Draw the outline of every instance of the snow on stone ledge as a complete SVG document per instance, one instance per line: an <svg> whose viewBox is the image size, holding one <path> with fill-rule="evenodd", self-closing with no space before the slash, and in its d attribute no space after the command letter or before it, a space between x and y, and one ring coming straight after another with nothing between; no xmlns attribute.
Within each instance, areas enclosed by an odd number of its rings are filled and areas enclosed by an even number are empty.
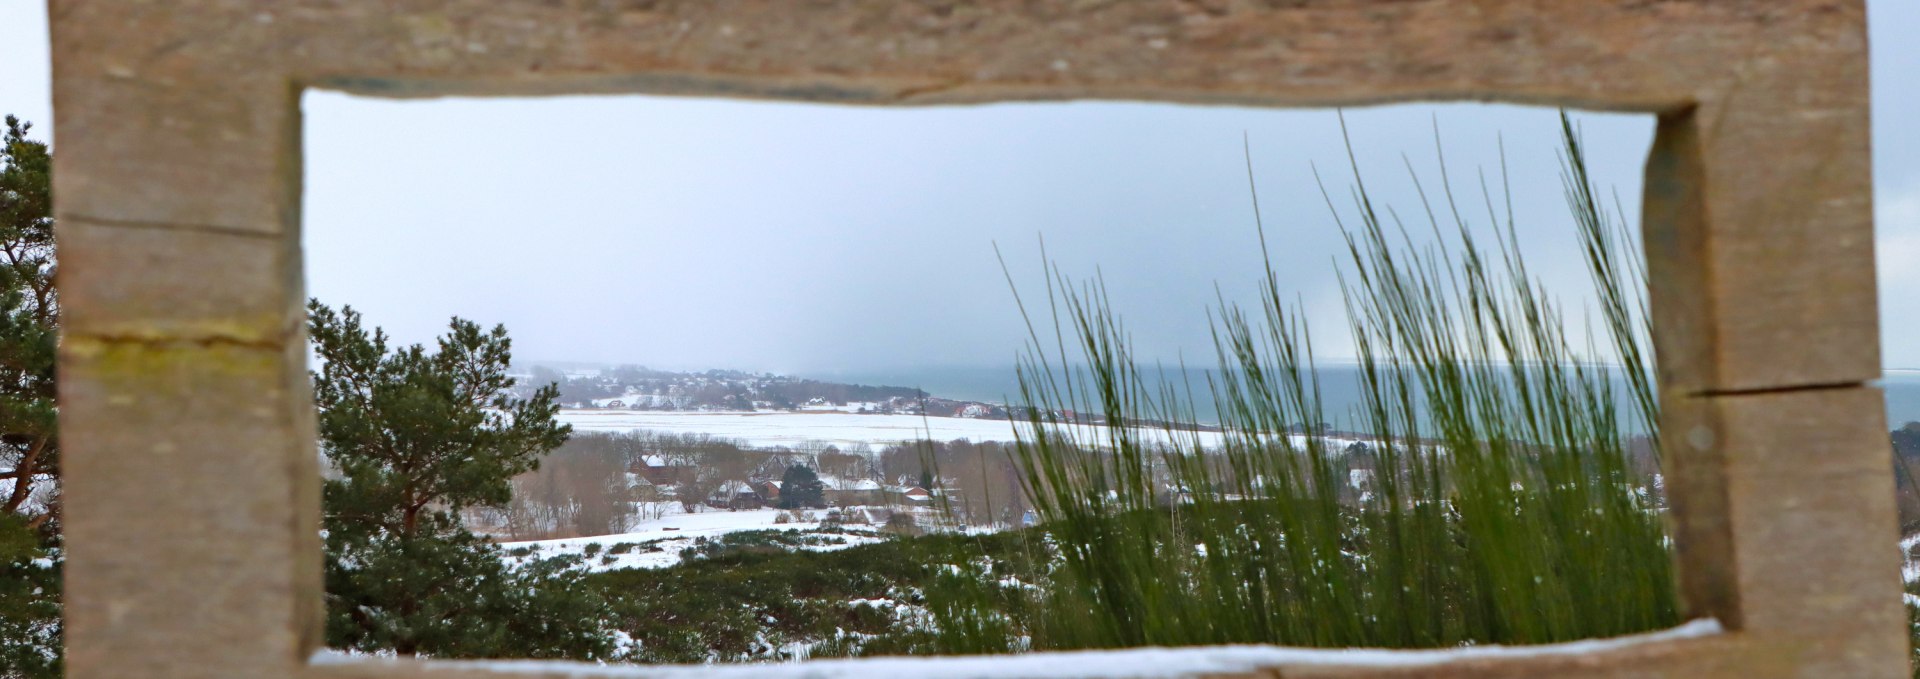
<svg viewBox="0 0 1920 679"><path fill-rule="evenodd" d="M911 677L915 679L970 679L978 677L1025 677L1039 679L1083 679L1121 677L1174 677L1241 672L1282 665L1335 665L1360 668L1415 667L1467 660L1578 655L1614 650L1647 643L1715 636L1723 631L1717 620L1703 619L1654 633L1536 646L1480 646L1433 650L1315 649L1254 645L1025 653L1016 655L913 657L820 660L795 663L686 666L595 665L573 662L522 660L470 661L427 661L414 666L471 673L494 673L504 676L576 677L582 679L851 679L876 676ZM322 649L310 659L314 665L375 664L396 662Z"/></svg>

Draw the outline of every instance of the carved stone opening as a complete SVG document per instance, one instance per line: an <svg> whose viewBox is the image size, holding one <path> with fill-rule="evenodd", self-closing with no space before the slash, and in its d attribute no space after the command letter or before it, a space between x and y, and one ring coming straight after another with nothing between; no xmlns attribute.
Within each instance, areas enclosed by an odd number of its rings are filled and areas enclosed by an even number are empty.
<svg viewBox="0 0 1920 679"><path fill-rule="evenodd" d="M1643 212L1681 582L1689 614L1718 617L1731 633L1566 654L1458 658L1402 666L1281 663L1270 670L1286 675L1904 675L1907 654L1881 393L1872 245L1865 12L1862 0L1587 0L1344 0L1085 3L1061 0L975 2L630 0L508 4L463 0L118 3L52 0L55 123L61 146L55 178L65 324L60 361L65 467L69 676L460 676L481 672L469 666L401 663L308 664L321 639L319 504L301 301L299 91L316 86L386 97L636 92L894 105L1087 98L1316 107L1424 100L1490 100L1659 114Z"/></svg>

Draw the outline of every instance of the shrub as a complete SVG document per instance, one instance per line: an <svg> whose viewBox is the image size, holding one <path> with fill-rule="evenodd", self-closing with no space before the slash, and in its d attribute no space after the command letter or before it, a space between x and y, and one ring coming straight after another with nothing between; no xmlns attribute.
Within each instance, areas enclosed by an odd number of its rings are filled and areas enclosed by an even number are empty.
<svg viewBox="0 0 1920 679"><path fill-rule="evenodd" d="M920 535L922 530L918 523L912 515L904 512L896 512L889 517L883 527L886 532L900 535L911 536Z"/></svg>
<svg viewBox="0 0 1920 679"><path fill-rule="evenodd" d="M1221 417L1221 446L1204 450L1182 389L1154 386L1131 354L1128 335L1097 282L1076 288L1054 267L1049 303L1069 332L1057 342L1034 335L1018 375L1025 420L1015 455L1053 548L1033 547L1059 564L1027 587L1000 587L1002 564L964 555L939 627L949 652L1013 650L1025 639L1034 649L1245 643L1333 646L1430 647L1477 643L1540 643L1645 631L1677 622L1667 542L1651 480L1629 457L1629 428L1643 428L1657 452L1658 437L1639 271L1629 260L1623 223L1599 209L1578 139L1563 115L1566 191L1631 405L1616 413L1616 376L1574 348L1556 305L1526 269L1509 216L1490 214L1493 249L1459 212L1427 211L1434 234L1452 231L1448 250L1419 250L1384 223L1356 169L1353 195L1358 221L1345 229L1352 263L1342 279L1363 401L1351 425L1373 438L1370 447L1351 454L1331 441L1303 312L1288 303L1269 260L1258 310L1222 303L1215 331L1219 369L1207 384ZM1108 427L1091 434L1080 414L1091 414ZM1355 493L1356 468L1370 471L1367 489Z"/></svg>

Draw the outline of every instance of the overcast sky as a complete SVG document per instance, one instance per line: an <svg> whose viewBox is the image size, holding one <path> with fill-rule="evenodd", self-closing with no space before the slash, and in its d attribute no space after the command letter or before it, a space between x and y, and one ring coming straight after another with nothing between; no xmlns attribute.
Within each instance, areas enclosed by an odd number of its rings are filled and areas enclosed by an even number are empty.
<svg viewBox="0 0 1920 679"><path fill-rule="evenodd" d="M1339 196L1351 182L1334 112L1099 102L886 109L639 96L394 102L313 91L305 96L307 173L304 221L309 293L333 305L352 304L403 341L428 341L452 314L510 327L519 358L808 372L1005 364L1025 334L992 248L997 241L1024 292L1041 295L1039 238L1072 277L1102 273L1143 357L1212 355L1205 314L1217 284L1228 297L1244 299L1255 289L1260 263L1241 145L1248 135L1278 275L1310 310L1322 355L1347 356L1334 269L1342 244L1310 172L1315 163ZM1588 292L1558 182L1556 113L1546 109L1458 104L1352 109L1346 113L1362 171L1376 197L1410 217L1421 211L1401 155L1437 190L1436 119L1457 193L1479 206L1478 171L1498 177L1497 143L1503 138L1521 232L1533 265L1574 309ZM1888 367L1920 367L1920 136L1911 124L1920 109L1920 46L1902 38L1920 26L1920 2L1873 0L1876 190L1885 359ZM0 0L0 110L50 125L44 2ZM1651 138L1651 116L1580 114L1595 174L1637 218L1641 169Z"/></svg>

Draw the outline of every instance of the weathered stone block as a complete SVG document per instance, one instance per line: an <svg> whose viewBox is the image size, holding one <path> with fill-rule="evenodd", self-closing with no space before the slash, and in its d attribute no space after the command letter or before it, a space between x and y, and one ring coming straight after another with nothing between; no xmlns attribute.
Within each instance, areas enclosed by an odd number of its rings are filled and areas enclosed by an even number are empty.
<svg viewBox="0 0 1920 679"><path fill-rule="evenodd" d="M1880 367L1872 242L1865 66L1837 71L1816 59L1805 65L1808 73L1769 74L1790 82L1749 81L1729 99L1680 116L1664 116L1648 168L1644 215L1653 308L1663 387L1694 394L1853 384L1878 378Z"/></svg>
<svg viewBox="0 0 1920 679"><path fill-rule="evenodd" d="M1744 633L1810 644L1806 663L1847 670L1846 676L1879 676L1905 670L1904 608L1898 598L1899 562L1891 470L1880 391L1872 386L1670 399L1663 429L1683 586L1689 602Z"/></svg>
<svg viewBox="0 0 1920 679"><path fill-rule="evenodd" d="M311 498L318 482L310 444L295 437L312 429L301 424L304 382L294 383L284 368L305 350L186 343L103 340L69 335L62 346L61 400L67 560L65 590L69 677L290 676L317 638L311 617L319 597L317 521L308 507L295 507L292 498Z"/></svg>
<svg viewBox="0 0 1920 679"><path fill-rule="evenodd" d="M278 236L291 235L298 218L300 187L299 126L294 87L282 77L252 75L242 78L175 82L109 74L60 75L55 100L59 160L54 167L58 196L55 215L60 219ZM63 60L56 57L56 71L73 71L72 67L61 68Z"/></svg>
<svg viewBox="0 0 1920 679"><path fill-rule="evenodd" d="M59 283L66 312L63 322L72 335L159 341L178 340L278 345L304 323L300 255L297 241L279 236L175 226L110 223L71 217L59 222L58 244L62 266Z"/></svg>

